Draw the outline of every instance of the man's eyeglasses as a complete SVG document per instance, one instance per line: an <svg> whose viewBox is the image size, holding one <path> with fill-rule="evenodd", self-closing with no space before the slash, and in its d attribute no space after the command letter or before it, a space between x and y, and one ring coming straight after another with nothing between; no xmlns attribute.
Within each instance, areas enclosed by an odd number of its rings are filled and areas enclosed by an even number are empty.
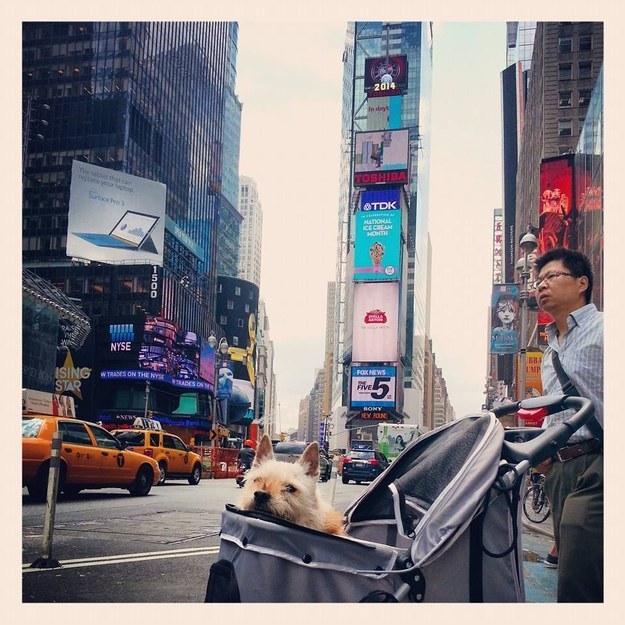
<svg viewBox="0 0 625 625"><path fill-rule="evenodd" d="M552 280L562 275L567 276L574 277L578 277L571 273L566 272L562 271L552 271L543 276L538 278L533 282L532 287L536 290L543 282L546 284L550 283Z"/></svg>

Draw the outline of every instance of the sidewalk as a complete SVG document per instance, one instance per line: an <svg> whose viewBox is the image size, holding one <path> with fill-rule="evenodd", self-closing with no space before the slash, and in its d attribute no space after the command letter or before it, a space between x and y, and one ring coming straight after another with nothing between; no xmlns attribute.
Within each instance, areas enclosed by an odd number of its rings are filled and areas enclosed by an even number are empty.
<svg viewBox="0 0 625 625"><path fill-rule="evenodd" d="M538 524L530 521L522 513L522 521L523 527L544 535L551 538L553 541L554 537L553 526L553 522L551 516L542 523Z"/></svg>

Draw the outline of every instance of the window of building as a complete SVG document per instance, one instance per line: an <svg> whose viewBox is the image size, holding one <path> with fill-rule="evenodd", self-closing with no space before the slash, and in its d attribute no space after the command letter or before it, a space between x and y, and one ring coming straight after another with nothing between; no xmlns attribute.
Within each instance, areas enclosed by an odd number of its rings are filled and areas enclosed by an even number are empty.
<svg viewBox="0 0 625 625"><path fill-rule="evenodd" d="M559 120L558 123L558 136L572 136L572 120Z"/></svg>
<svg viewBox="0 0 625 625"><path fill-rule="evenodd" d="M580 90L579 93L579 106L588 106L590 102L592 91L589 89L585 90Z"/></svg>
<svg viewBox="0 0 625 625"><path fill-rule="evenodd" d="M238 336L233 336L232 338L232 342L233 346L237 346L239 345L239 341Z"/></svg>
<svg viewBox="0 0 625 625"><path fill-rule="evenodd" d="M567 53L572 51L572 41L571 37L560 37L559 42L558 49L559 53Z"/></svg>
<svg viewBox="0 0 625 625"><path fill-rule="evenodd" d="M227 316L221 315L220 318L220 322L219 320L220 325L225 326L228 324Z"/></svg>
<svg viewBox="0 0 625 625"><path fill-rule="evenodd" d="M234 290L236 296L240 296L241 294L241 288L237 286Z"/></svg>
<svg viewBox="0 0 625 625"><path fill-rule="evenodd" d="M558 75L559 80L570 80L572 77L572 67L571 63L561 63L559 66L559 77Z"/></svg>
<svg viewBox="0 0 625 625"><path fill-rule="evenodd" d="M244 327L244 320L242 319L238 319L238 327Z"/></svg>
<svg viewBox="0 0 625 625"><path fill-rule="evenodd" d="M562 108L570 108L571 106L571 96L572 92L570 91L562 91L564 92L559 92L559 107Z"/></svg>
<svg viewBox="0 0 625 625"><path fill-rule="evenodd" d="M232 300L227 300L227 309L229 310L233 310L234 308L234 301Z"/></svg>
<svg viewBox="0 0 625 625"><path fill-rule="evenodd" d="M579 69L578 78L580 79L591 78L592 74L592 62L583 61L585 62L579 62Z"/></svg>
<svg viewBox="0 0 625 625"><path fill-rule="evenodd" d="M579 51L588 51L592 50L592 34L579 34Z"/></svg>

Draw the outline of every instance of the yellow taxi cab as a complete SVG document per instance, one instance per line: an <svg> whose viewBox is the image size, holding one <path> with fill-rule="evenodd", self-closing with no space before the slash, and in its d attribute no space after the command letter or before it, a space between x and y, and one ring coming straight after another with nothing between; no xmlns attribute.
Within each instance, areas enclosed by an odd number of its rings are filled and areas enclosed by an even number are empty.
<svg viewBox="0 0 625 625"><path fill-rule="evenodd" d="M118 488L127 489L131 495L145 496L158 481L160 476L158 464L154 459L127 449L127 445L96 424L74 418L41 414L28 414L22 416L22 484L27 487L29 496L36 501L45 501L46 497L53 435L57 431L62 433L60 474L58 491L73 496L83 489Z"/></svg>
<svg viewBox="0 0 625 625"><path fill-rule="evenodd" d="M163 430L161 425L157 420L139 417L135 421L131 429L116 429L112 432L118 439L127 444L130 449L153 459L158 463L159 473L158 485L164 484L167 479L187 479L189 484L196 485L200 483L202 472L202 458L197 454L177 436Z"/></svg>

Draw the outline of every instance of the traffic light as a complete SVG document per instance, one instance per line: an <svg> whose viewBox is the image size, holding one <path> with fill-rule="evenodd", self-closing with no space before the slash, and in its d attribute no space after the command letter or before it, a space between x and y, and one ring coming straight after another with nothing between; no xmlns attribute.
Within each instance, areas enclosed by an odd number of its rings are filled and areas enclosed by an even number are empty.
<svg viewBox="0 0 625 625"><path fill-rule="evenodd" d="M284 441L286 437L286 433L285 432L281 432L279 437L280 439L280 441Z"/></svg>

